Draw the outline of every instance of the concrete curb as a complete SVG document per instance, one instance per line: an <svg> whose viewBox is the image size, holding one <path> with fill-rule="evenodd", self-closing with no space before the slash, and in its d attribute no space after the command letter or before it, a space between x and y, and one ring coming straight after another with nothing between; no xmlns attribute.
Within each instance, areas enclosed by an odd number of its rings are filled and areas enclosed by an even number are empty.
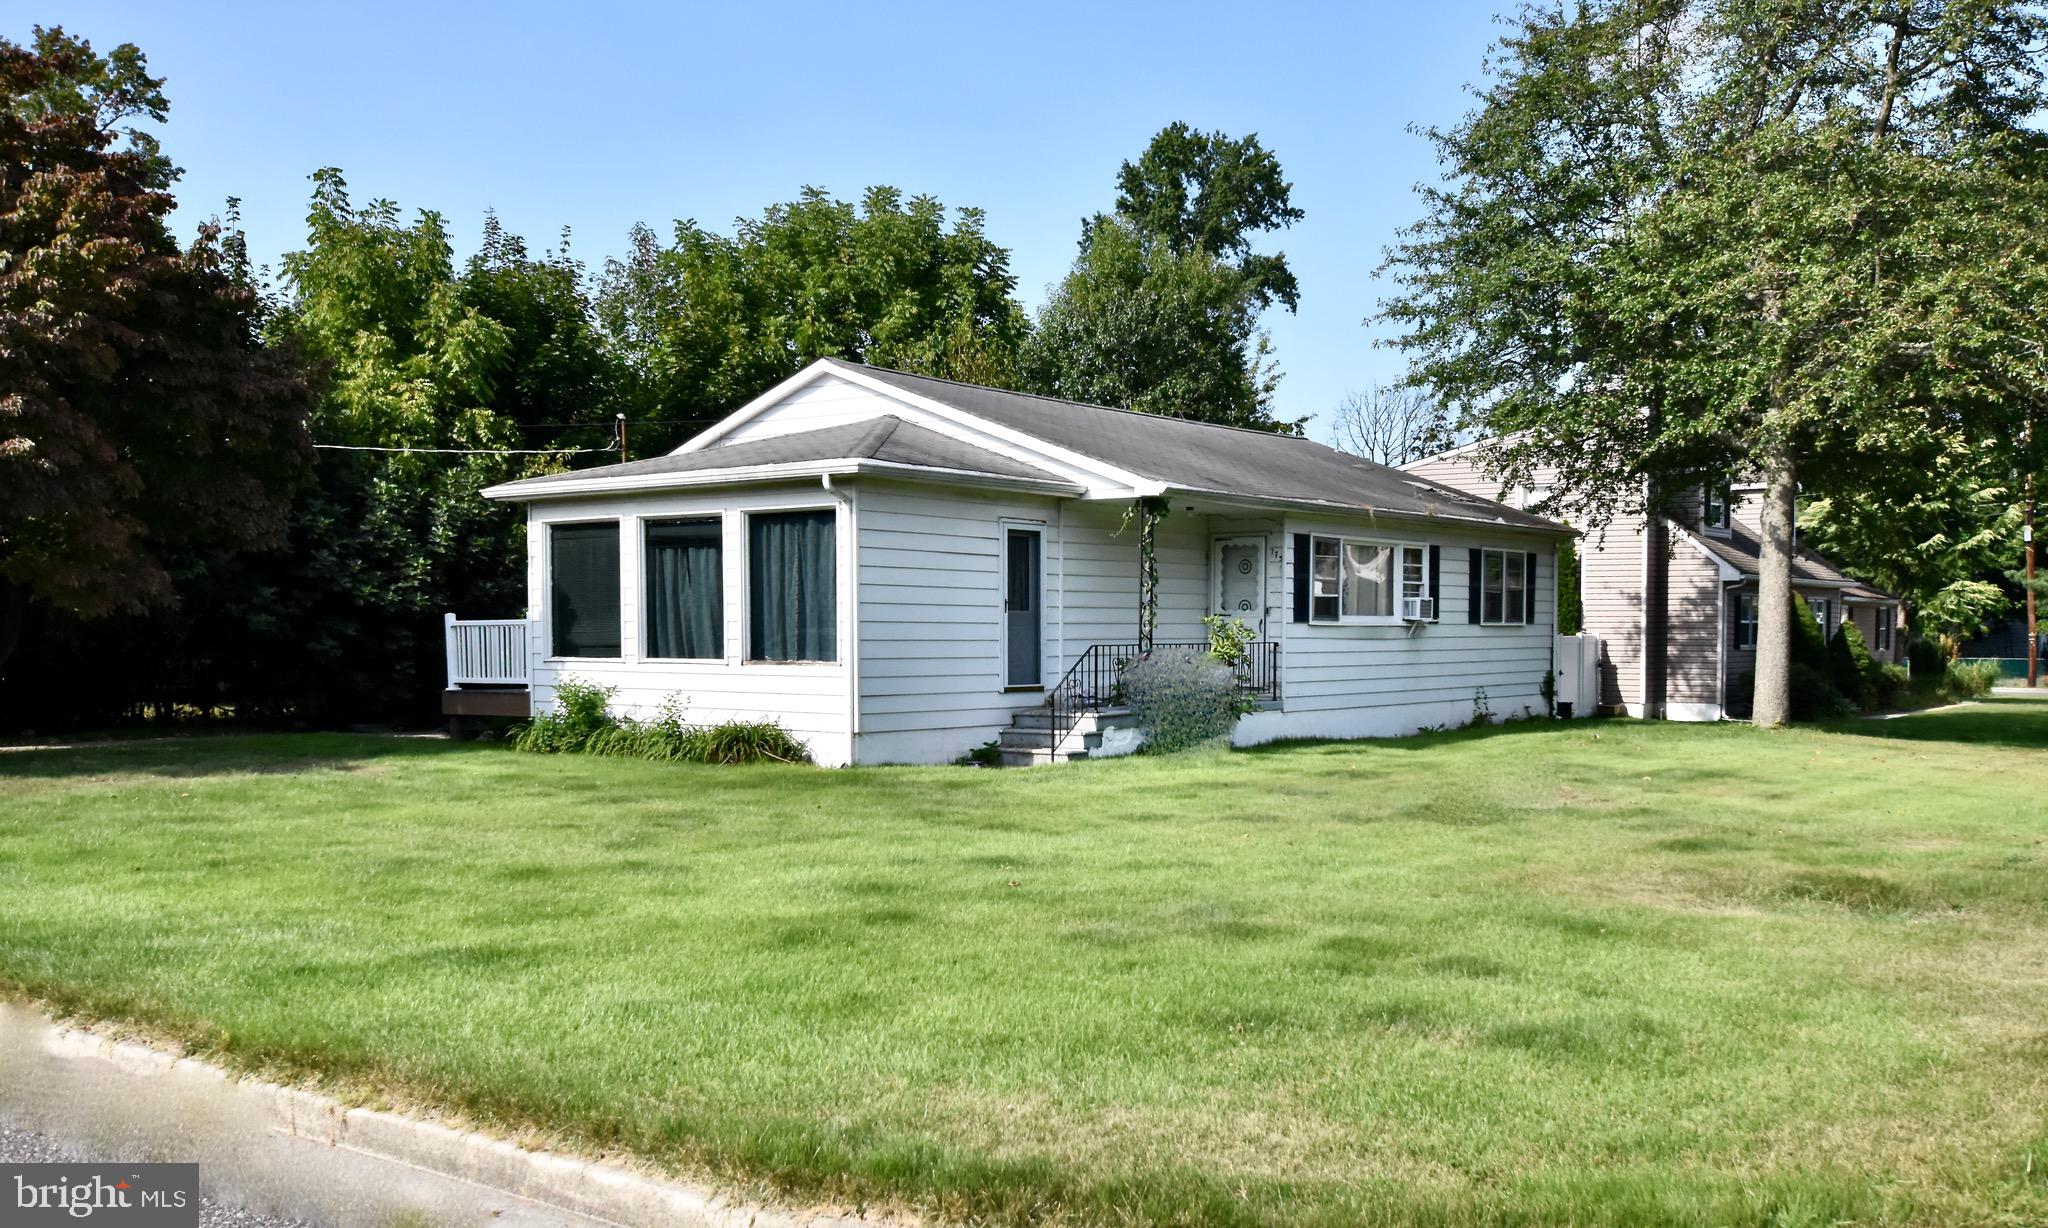
<svg viewBox="0 0 2048 1228"><path fill-rule="evenodd" d="M235 1076L220 1066L52 1021L38 1012L0 1001L0 1117L67 1141L157 1158L201 1160L202 1171L242 1201L276 1209L319 1224L389 1223L410 1210L430 1223L612 1224L630 1228L869 1228L915 1222L901 1217L857 1217L835 1212L797 1212L734 1201L713 1190L640 1172L624 1165L518 1146L508 1140L398 1113L351 1107L319 1093Z"/></svg>

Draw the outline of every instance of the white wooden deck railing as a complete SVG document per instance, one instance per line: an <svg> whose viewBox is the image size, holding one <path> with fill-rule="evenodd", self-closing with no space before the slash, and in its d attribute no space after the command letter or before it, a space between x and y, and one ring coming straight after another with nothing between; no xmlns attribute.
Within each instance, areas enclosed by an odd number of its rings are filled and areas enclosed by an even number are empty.
<svg viewBox="0 0 2048 1228"><path fill-rule="evenodd" d="M447 684L450 689L464 685L527 685L529 681L529 621L522 619L494 620L458 620L452 612L444 617L447 664Z"/></svg>

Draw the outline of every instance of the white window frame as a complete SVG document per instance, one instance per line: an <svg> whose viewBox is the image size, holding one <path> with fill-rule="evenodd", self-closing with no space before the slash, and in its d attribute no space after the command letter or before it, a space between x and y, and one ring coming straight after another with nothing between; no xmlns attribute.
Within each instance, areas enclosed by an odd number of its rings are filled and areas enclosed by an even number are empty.
<svg viewBox="0 0 2048 1228"><path fill-rule="evenodd" d="M1527 565L1527 552L1497 547L1481 548L1480 603L1480 626L1527 626L1530 621L1527 615L1528 595L1534 584ZM1487 596L1485 579L1488 556L1501 556L1503 583L1501 590L1503 617L1498 619L1485 618L1484 604ZM1506 617L1508 606L1508 590L1507 579L1509 560L1513 560L1513 566L1522 573L1521 589L1523 597L1512 618Z"/></svg>
<svg viewBox="0 0 2048 1228"><path fill-rule="evenodd" d="M1725 487L1717 491L1711 487L1703 488L1702 526L1708 532L1718 536L1732 535L1732 513L1733 491Z"/></svg>
<svg viewBox="0 0 2048 1228"><path fill-rule="evenodd" d="M1805 598L1811 615L1816 621L1825 639L1832 631L1829 625L1829 598L1809 596Z"/></svg>
<svg viewBox="0 0 2048 1228"><path fill-rule="evenodd" d="M542 662L550 664L586 663L595 666L637 662L636 645L625 633L630 582L637 573L628 569L629 560L624 555L632 535L628 533L628 517L587 514L545 519L536 522L542 531L541 605L543 616L539 630L543 638ZM613 525L618 531L620 552L619 579L620 583L619 612L621 625L620 648L618 655L599 657L557 655L554 651L553 631L555 618L554 583L555 550L553 533L556 528L607 524Z"/></svg>
<svg viewBox="0 0 2048 1228"><path fill-rule="evenodd" d="M731 548L726 513L722 508L700 512L654 513L632 516L637 540L636 573L639 596L638 616L640 621L638 661L700 665L727 665L733 660L732 629L727 609L727 580L732 572L726 560ZM647 564L647 528L651 523L695 521L716 523L719 530L721 605L721 621L720 638L723 649L722 655L715 657L662 657L651 654L651 608ZM744 550L745 534L741 533L741 543Z"/></svg>
<svg viewBox="0 0 2048 1228"><path fill-rule="evenodd" d="M1421 577L1418 595L1427 599L1435 595L1429 591L1427 546L1420 542L1347 536L1338 534L1311 533L1309 554L1310 580L1309 622L1313 625L1398 626L1406 621L1401 616L1402 597L1409 595L1403 567L1406 551L1415 551L1420 561ZM1345 579L1347 572L1343 564L1345 550L1353 545L1391 551L1387 590L1387 613L1367 615L1345 614ZM1314 571L1320 543L1336 542L1339 562L1337 591L1333 594L1320 591L1321 581ZM1317 617L1317 600L1335 599L1337 612L1336 617Z"/></svg>
<svg viewBox="0 0 2048 1228"><path fill-rule="evenodd" d="M1892 646L1893 625L1892 612L1885 607L1874 608L1873 634L1876 648L1881 652L1890 653Z"/></svg>
<svg viewBox="0 0 2048 1228"><path fill-rule="evenodd" d="M1752 651L1757 647L1760 609L1759 594L1753 591L1738 592L1736 649L1740 651Z"/></svg>
<svg viewBox="0 0 2048 1228"><path fill-rule="evenodd" d="M849 654L846 623L849 617L858 618L859 608L857 599L848 607L849 587L845 564L846 517L838 504L805 501L788 504L767 504L742 510L739 522L739 628L738 665L749 672L794 669L807 671L836 669L845 666ZM801 512L829 512L834 516L835 556L835 659L758 659L753 656L751 520L755 517Z"/></svg>

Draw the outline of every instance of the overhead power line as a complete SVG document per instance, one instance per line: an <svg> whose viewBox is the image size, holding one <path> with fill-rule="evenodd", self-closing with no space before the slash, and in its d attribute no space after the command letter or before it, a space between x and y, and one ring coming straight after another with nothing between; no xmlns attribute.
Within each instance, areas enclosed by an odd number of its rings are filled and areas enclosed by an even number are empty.
<svg viewBox="0 0 2048 1228"><path fill-rule="evenodd" d="M328 444L317 443L312 445L315 449L387 453L424 453L470 455L493 455L568 454L610 452L615 449L609 447L501 449L477 449L426 447L401 447Z"/></svg>

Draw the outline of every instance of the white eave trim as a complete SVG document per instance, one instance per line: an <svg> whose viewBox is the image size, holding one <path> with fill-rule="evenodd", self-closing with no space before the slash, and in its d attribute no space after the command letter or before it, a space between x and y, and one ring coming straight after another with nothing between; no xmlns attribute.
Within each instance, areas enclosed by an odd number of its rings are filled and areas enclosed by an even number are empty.
<svg viewBox="0 0 2048 1228"><path fill-rule="evenodd" d="M1582 531L1563 524L1533 525L1480 515L1466 516L1440 512L1400 510L1314 499L1257 496L1197 488L1167 486L1156 492L1170 499L1184 497L1257 509L1310 510L1352 518L1389 518L1407 523L1424 524L1446 524L1529 533L1554 538L1577 538L1585 535Z"/></svg>
<svg viewBox="0 0 2048 1228"><path fill-rule="evenodd" d="M893 477L971 486L1073 496L1085 493L1081 484L1053 478L1037 479L861 458L834 459L677 472L624 475L607 478L579 478L571 474L556 480L523 479L534 484L508 483L486 488L481 494L495 500L512 501L734 485L746 485L815 478L827 475Z"/></svg>

